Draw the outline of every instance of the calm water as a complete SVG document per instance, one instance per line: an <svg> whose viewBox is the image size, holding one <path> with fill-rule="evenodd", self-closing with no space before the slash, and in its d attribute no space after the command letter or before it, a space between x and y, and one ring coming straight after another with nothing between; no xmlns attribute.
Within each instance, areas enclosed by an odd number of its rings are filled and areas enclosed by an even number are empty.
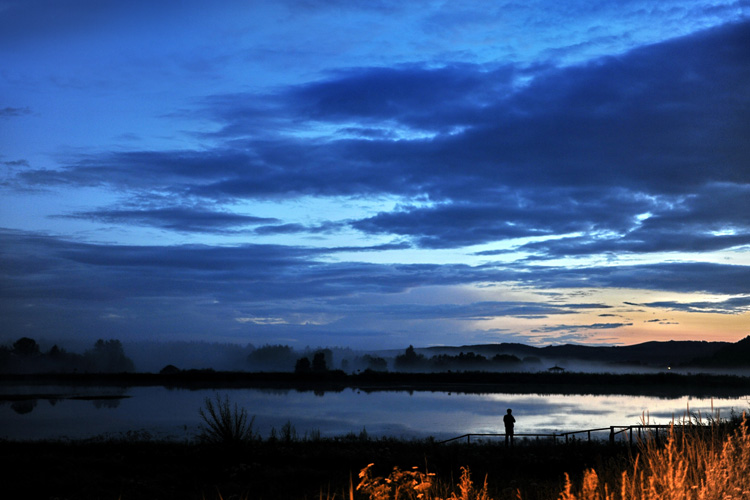
<svg viewBox="0 0 750 500"><path fill-rule="evenodd" d="M309 392L238 389L218 391L255 415L255 429L267 438L274 427L278 433L289 421L299 436L318 432L323 436L342 436L349 433L359 434L364 428L369 436L448 438L468 433L503 433L502 417L508 407L513 409L517 433L548 433L641 423L642 416L647 412L651 423L666 424L674 417L683 417L687 411L710 415L712 407L728 418L731 410L741 413L750 406L750 397L702 399L684 397L667 399L641 396L599 395L478 394L436 392L380 392L368 393L350 390L319 395ZM16 439L77 438L144 430L156 436L180 439L194 435L200 422L198 411L206 397L212 397L216 391L173 389L158 387L137 387L120 390L110 388L36 387L4 387L0 392L72 396L125 396L121 399L98 400L52 399L18 402L0 401L0 437Z"/></svg>

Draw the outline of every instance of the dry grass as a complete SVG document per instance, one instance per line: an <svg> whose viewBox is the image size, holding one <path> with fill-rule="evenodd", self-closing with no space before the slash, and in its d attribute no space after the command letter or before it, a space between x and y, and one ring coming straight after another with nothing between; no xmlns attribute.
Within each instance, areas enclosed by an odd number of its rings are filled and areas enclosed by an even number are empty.
<svg viewBox="0 0 750 500"><path fill-rule="evenodd" d="M647 435L640 441L638 453L633 456L626 471L604 467L599 473L593 469L585 470L577 486L566 473L564 490L555 497L559 500L750 500L750 434L747 420L743 419L741 425L733 427L711 418L706 426L699 421L679 426L671 425L666 436ZM360 482L356 489L357 497L372 500L490 500L486 477L482 488L476 488L472 482L468 468L463 468L459 484L454 487L441 483L433 474L420 472L415 468L410 471L402 471L397 468L387 477L372 477L371 464L360 472ZM512 495L519 500L523 499L523 492L516 490ZM350 500L354 500L356 492L350 487Z"/></svg>
<svg viewBox="0 0 750 500"><path fill-rule="evenodd" d="M367 496L369 500L490 500L486 477L482 487L478 489L474 486L469 469L465 467L461 469L462 473L459 483L455 489L437 480L433 473L421 472L415 467L410 471L402 471L395 467L388 477L373 477L370 470L374 464L370 464L359 472L360 482L355 490ZM354 490L350 488L350 499L354 500Z"/></svg>
<svg viewBox="0 0 750 500"><path fill-rule="evenodd" d="M594 469L585 470L580 486L575 487L568 476L564 490L558 500L721 500L750 499L750 436L746 420L739 427L732 431L727 430L726 426L716 423L705 426L699 425L690 425L686 427L670 427L665 443L659 445L655 439L647 439L642 442L640 452L632 461L631 468L622 472L617 480L602 481Z"/></svg>

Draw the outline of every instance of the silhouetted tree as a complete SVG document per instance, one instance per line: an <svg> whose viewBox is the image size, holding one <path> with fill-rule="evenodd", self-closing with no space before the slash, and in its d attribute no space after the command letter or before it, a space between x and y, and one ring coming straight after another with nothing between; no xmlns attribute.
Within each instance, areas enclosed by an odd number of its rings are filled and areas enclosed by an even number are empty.
<svg viewBox="0 0 750 500"><path fill-rule="evenodd" d="M316 372L322 372L328 370L325 353L321 351L315 353L313 358L312 365L312 370Z"/></svg>
<svg viewBox="0 0 750 500"><path fill-rule="evenodd" d="M295 365L297 358L293 350L290 346L282 345L266 345L253 350L247 357L247 361L256 369L274 370L281 371L291 371Z"/></svg>
<svg viewBox="0 0 750 500"><path fill-rule="evenodd" d="M500 364L516 364L521 363L521 359L514 355L506 354L496 354L492 359L493 362Z"/></svg>
<svg viewBox="0 0 750 500"><path fill-rule="evenodd" d="M394 363L395 366L400 369L415 369L424 364L425 356L417 353L412 345L411 345L406 349L404 354L396 356Z"/></svg>
<svg viewBox="0 0 750 500"><path fill-rule="evenodd" d="M13 351L15 355L22 357L29 357L34 356L40 354L40 348L36 341L30 338L26 337L22 337L16 341L13 345Z"/></svg>
<svg viewBox="0 0 750 500"><path fill-rule="evenodd" d="M366 362L366 369L377 371L387 371L388 365L386 359L382 357L365 354L362 359Z"/></svg>
<svg viewBox="0 0 750 500"><path fill-rule="evenodd" d="M303 357L298 359L295 365L295 373L309 373L311 370L311 366L310 361L307 357Z"/></svg>
<svg viewBox="0 0 750 500"><path fill-rule="evenodd" d="M327 369L334 367L333 351L329 348L322 348L312 349L308 346L305 350L305 356L313 360L312 365L312 369L315 370L315 364L314 359L317 354L321 353L323 356L325 364Z"/></svg>
<svg viewBox="0 0 750 500"><path fill-rule="evenodd" d="M433 368L442 370L455 369L465 369L478 370L487 367L489 363L485 356L471 352L465 353L461 351L458 355L454 356L446 354L437 355L430 358L430 364Z"/></svg>
<svg viewBox="0 0 750 500"><path fill-rule="evenodd" d="M168 364L161 369L159 373L162 375L173 375L181 372L181 370L175 366L171 364Z"/></svg>
<svg viewBox="0 0 750 500"><path fill-rule="evenodd" d="M12 351L9 347L5 346L0 346L0 372L5 372L9 370L11 362L12 356Z"/></svg>
<svg viewBox="0 0 750 500"><path fill-rule="evenodd" d="M125 356L123 347L121 342L115 339L107 341L99 339L91 350L87 350L83 355L87 363L87 369L98 372L127 372L134 371L134 365L131 359Z"/></svg>

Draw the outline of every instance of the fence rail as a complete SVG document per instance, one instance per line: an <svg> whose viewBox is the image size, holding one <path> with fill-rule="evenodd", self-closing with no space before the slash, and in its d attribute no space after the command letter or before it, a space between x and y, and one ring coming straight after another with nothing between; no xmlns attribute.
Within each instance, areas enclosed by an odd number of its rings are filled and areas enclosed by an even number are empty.
<svg viewBox="0 0 750 500"><path fill-rule="evenodd" d="M585 434L588 441L591 441L592 433L609 432L609 442L613 445L616 441L617 436L627 434L628 444L633 445L634 430L637 438L639 438L647 432L654 431L648 434L658 441L659 437L659 430L663 429L689 427L684 425L669 424L667 425L644 425L614 426L591 429L550 433L514 433L512 437L522 437L551 438L555 443L559 439L567 442L571 439L575 439L578 435ZM500 438L506 437L506 433L470 433L437 442L441 444L458 441L465 439L470 445L472 437L483 438L481 437Z"/></svg>

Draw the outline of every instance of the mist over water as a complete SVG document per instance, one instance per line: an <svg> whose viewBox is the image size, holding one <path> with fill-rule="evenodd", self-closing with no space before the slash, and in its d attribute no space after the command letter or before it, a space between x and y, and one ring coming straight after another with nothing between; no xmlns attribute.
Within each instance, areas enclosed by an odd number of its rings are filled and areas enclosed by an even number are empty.
<svg viewBox="0 0 750 500"><path fill-rule="evenodd" d="M441 367L431 358L446 355L455 357L460 353L482 352L483 346L469 346L465 348L451 348L415 349L425 353L423 363L416 363L411 366L397 365L395 360L404 354L404 350L355 350L337 347L292 347L284 345L267 345L261 346L203 342L174 341L170 342L124 342L126 354L134 361L137 372L157 373L168 364L183 370L198 369L212 369L218 371L294 371L296 361L302 357L311 358L317 352L325 352L329 369L341 370L352 373L370 368L398 371L444 371L448 370L491 371L544 371L557 366L568 372L601 373L651 373L669 371L677 373L726 373L736 375L749 375L750 370L734 367L730 369L685 367L681 366L688 358L676 356L673 360L666 359L662 362L650 360L641 364L637 359L629 361L581 360L566 356L546 356L534 353L530 356L514 352L510 346L507 352L515 358L514 362L476 365L451 360L450 364ZM372 366L372 359L379 360L384 364L376 367ZM492 355L485 353L486 358L491 361Z"/></svg>

